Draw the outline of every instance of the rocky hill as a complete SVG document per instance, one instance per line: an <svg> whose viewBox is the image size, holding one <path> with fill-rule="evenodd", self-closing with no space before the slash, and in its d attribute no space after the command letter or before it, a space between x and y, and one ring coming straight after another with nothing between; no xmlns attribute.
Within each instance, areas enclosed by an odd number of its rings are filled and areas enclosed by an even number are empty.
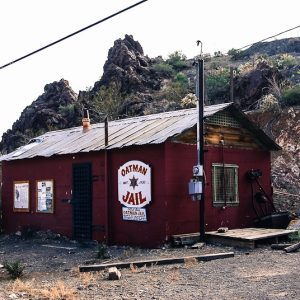
<svg viewBox="0 0 300 300"><path fill-rule="evenodd" d="M12 128L3 134L0 146L0 150L3 154L9 152L24 144L28 143L30 139L45 132L56 129L61 129L78 125L78 118L74 117L81 114L81 107L77 100L78 96L69 85L68 81L62 79L62 80L48 84L44 88L44 93L40 96L30 105L25 108L21 114L20 118L13 124Z"/></svg>
<svg viewBox="0 0 300 300"><path fill-rule="evenodd" d="M252 46L245 50L238 53L236 57L240 59L243 58L249 58L255 55L265 55L272 56L280 54L285 53L295 54L300 53L300 37L296 37L294 38L289 38L271 41L272 42L261 42L253 44Z"/></svg>
<svg viewBox="0 0 300 300"><path fill-rule="evenodd" d="M65 79L46 85L43 94L24 110L11 129L4 133L0 145L0 153L6 153L27 142L33 137L46 131L74 126L80 123L82 109L85 107L89 109L92 122L102 121L106 115L111 119L133 116L178 109L193 106L193 97L187 95L195 92L195 69L193 65L194 59L187 59L183 53L176 51L165 60L161 57L151 58L145 55L142 46L131 35L126 35L124 39L117 39L109 51L102 78L89 89L76 95ZM289 101L284 98L284 88L297 85L300 81L300 67L299 62L300 52L298 48L299 38L264 43L259 46L253 46L239 54L243 53L243 60L236 60L236 56L226 56L218 53L213 57L206 55L205 60L206 88L206 104L212 104L230 101L230 77L229 66L234 66L233 90L234 100L241 108L246 110L258 108L267 104L270 99L280 105ZM253 49L257 49L258 53L272 53L277 55L268 57L256 56L251 56L251 61L244 58L257 52ZM294 56L279 52L286 50L293 52Z"/></svg>

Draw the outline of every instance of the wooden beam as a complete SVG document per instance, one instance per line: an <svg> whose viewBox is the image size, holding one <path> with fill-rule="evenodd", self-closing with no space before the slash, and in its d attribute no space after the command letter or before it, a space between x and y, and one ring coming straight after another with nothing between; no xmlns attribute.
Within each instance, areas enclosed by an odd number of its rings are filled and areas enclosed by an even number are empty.
<svg viewBox="0 0 300 300"><path fill-rule="evenodd" d="M210 254L195 256L181 257L173 258L169 258L153 259L137 261L127 262L123 262L111 263L95 265L89 265L79 266L79 271L82 272L98 271L113 267L122 268L129 268L130 266L134 266L138 267L158 265L175 264L183 263L187 261L191 261L195 260L200 261L209 261L217 259L222 259L232 257L234 257L234 252L227 252L223 253Z"/></svg>
<svg viewBox="0 0 300 300"><path fill-rule="evenodd" d="M271 247L271 249L276 250L282 250L287 247L291 246L293 244L272 244Z"/></svg>
<svg viewBox="0 0 300 300"><path fill-rule="evenodd" d="M292 245L288 247L284 248L284 251L287 253L294 252L299 249L300 249L300 242L297 243Z"/></svg>

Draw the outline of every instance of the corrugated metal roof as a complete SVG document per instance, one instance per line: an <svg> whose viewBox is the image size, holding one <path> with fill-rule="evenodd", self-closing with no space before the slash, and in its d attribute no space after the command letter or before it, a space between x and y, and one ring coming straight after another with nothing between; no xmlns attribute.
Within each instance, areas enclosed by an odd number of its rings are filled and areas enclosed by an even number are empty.
<svg viewBox="0 0 300 300"><path fill-rule="evenodd" d="M108 131L109 141L106 149L120 148L133 145L156 144L162 143L169 138L179 134L186 130L196 125L198 116L197 109L188 109L131 118L112 121L108 125ZM48 157L55 155L70 154L82 152L90 152L105 149L105 134L104 123L98 123L91 126L90 130L83 132L82 126L68 129L49 132L34 139L27 145L20 148L9 154L0 157L0 161L4 161L37 157L37 156ZM231 103L208 106L204 107L204 116L208 117L231 106Z"/></svg>

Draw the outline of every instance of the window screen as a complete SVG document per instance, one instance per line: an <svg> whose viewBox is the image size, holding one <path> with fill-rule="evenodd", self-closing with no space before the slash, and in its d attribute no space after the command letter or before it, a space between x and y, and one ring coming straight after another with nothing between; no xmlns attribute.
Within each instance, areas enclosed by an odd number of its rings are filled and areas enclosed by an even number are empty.
<svg viewBox="0 0 300 300"><path fill-rule="evenodd" d="M239 203L238 192L238 165L220 164L213 164L212 167L213 191L213 203L217 205L233 205Z"/></svg>

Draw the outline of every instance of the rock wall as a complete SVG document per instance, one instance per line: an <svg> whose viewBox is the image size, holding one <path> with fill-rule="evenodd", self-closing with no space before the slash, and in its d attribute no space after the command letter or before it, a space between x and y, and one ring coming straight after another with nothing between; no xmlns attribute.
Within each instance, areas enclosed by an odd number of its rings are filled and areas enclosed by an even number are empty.
<svg viewBox="0 0 300 300"><path fill-rule="evenodd" d="M288 211L292 214L300 215L300 110L296 108L290 108L281 112L275 113L272 111L263 112L255 111L247 115L257 124L282 147L281 151L273 153L272 158L272 179L275 191L274 198L277 208L283 211Z"/></svg>

